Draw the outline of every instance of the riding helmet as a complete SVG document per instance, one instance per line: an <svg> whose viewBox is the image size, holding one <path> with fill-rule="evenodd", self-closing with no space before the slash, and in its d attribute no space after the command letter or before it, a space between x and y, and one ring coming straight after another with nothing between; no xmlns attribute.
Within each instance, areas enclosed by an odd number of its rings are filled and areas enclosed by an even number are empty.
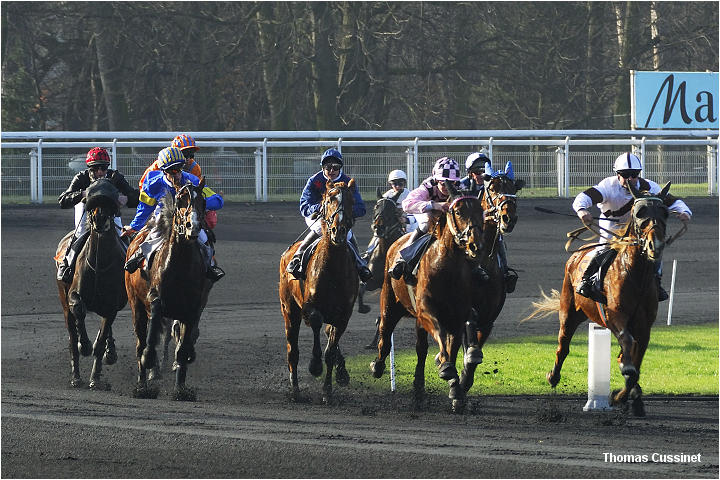
<svg viewBox="0 0 720 480"><path fill-rule="evenodd" d="M485 163L492 163L488 156L484 153L476 152L469 155L466 160L465 164L467 172L474 167L480 168L484 168Z"/></svg>
<svg viewBox="0 0 720 480"><path fill-rule="evenodd" d="M642 169L642 164L639 158L635 155L629 152L626 152L617 157L614 163L614 171L618 172L628 170L634 170L638 172Z"/></svg>
<svg viewBox="0 0 720 480"><path fill-rule="evenodd" d="M439 180L460 181L460 168L456 160L448 157L442 157L436 161L432 171L433 179Z"/></svg>
<svg viewBox="0 0 720 480"><path fill-rule="evenodd" d="M184 134L180 134L174 138L171 144L172 147L176 147L182 150L189 149L193 149L196 151L200 149L196 144L194 140L191 136Z"/></svg>
<svg viewBox="0 0 720 480"><path fill-rule="evenodd" d="M321 166L328 162L334 162L338 163L342 166L345 166L342 159L342 155L337 149L331 148L323 152L321 159Z"/></svg>
<svg viewBox="0 0 720 480"><path fill-rule="evenodd" d="M158 152L158 165L160 169L164 171L170 168L176 167L180 167L185 164L185 159L180 148L176 147L167 147Z"/></svg>
<svg viewBox="0 0 720 480"><path fill-rule="evenodd" d="M103 165L107 165L111 163L109 154L105 148L99 147L94 147L88 151L86 158L86 162L87 166Z"/></svg>

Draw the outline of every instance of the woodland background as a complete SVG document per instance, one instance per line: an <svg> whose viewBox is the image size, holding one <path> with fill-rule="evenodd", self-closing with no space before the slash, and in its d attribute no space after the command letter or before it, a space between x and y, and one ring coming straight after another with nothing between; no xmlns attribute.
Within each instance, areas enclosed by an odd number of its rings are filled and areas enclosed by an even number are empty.
<svg viewBox="0 0 720 480"><path fill-rule="evenodd" d="M0 5L2 16L2 129L8 131L37 130L224 131L249 130L512 129L629 129L629 70L718 71L718 2L19 2L3 1Z"/></svg>

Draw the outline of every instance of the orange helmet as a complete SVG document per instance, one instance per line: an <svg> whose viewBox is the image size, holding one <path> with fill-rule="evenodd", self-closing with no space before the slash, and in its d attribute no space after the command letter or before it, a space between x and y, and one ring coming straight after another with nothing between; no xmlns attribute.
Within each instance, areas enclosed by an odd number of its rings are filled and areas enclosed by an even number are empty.
<svg viewBox="0 0 720 480"><path fill-rule="evenodd" d="M185 134L177 135L173 140L171 144L172 147L176 147L182 150L191 148L195 150L199 150L193 138Z"/></svg>

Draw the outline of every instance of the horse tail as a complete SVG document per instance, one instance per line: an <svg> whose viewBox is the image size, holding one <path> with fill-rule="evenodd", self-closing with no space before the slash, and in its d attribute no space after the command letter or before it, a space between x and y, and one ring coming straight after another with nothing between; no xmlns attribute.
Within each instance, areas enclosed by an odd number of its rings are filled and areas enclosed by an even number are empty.
<svg viewBox="0 0 720 480"><path fill-rule="evenodd" d="M552 289L549 296L541 289L540 293L543 298L540 301L531 303L533 308L532 312L522 319L519 323L523 323L529 320L543 318L558 312L560 307L560 294L558 290Z"/></svg>

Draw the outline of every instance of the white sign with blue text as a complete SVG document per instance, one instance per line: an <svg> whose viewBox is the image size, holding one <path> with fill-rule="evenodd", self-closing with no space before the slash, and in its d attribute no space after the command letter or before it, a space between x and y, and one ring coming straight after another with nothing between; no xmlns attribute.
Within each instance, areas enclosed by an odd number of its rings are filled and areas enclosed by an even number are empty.
<svg viewBox="0 0 720 480"><path fill-rule="evenodd" d="M715 129L719 128L718 115L719 83L720 78L718 72L669 72L631 71L631 80L633 115L633 129Z"/></svg>

